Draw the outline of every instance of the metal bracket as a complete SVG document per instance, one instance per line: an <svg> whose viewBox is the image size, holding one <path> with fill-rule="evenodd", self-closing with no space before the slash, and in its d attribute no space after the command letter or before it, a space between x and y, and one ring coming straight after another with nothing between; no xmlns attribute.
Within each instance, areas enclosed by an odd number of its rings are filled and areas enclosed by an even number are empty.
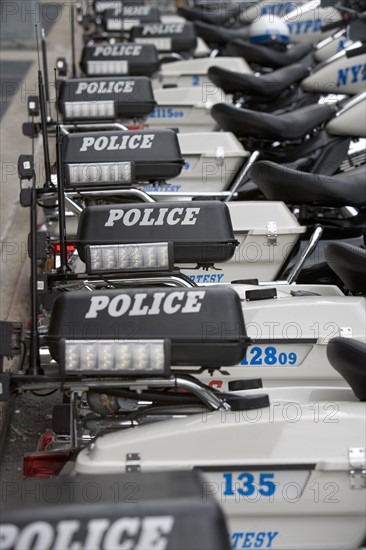
<svg viewBox="0 0 366 550"><path fill-rule="evenodd" d="M350 485L352 489L361 489L365 488L366 484L366 461L365 448L350 448L348 451L349 458L350 472Z"/></svg>
<svg viewBox="0 0 366 550"><path fill-rule="evenodd" d="M271 221L267 222L267 243L265 243L269 246L278 246L278 242L277 239L278 235L277 230L277 223L274 221Z"/></svg>
<svg viewBox="0 0 366 550"><path fill-rule="evenodd" d="M139 453L127 453L126 458L126 473L132 473L141 472L141 467L140 463L141 459L141 454Z"/></svg>
<svg viewBox="0 0 366 550"><path fill-rule="evenodd" d="M340 336L344 338L352 338L352 327L340 327Z"/></svg>

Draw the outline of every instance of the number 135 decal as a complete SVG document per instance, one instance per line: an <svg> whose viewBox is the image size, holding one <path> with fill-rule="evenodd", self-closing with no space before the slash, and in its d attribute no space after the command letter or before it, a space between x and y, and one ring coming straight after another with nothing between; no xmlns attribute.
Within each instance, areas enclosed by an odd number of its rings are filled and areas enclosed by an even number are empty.
<svg viewBox="0 0 366 550"><path fill-rule="evenodd" d="M233 496L237 494L248 497L257 492L262 496L267 497L271 496L275 493L276 487L274 480L274 473L260 473L256 476L248 472L244 472L236 474L234 479L234 473L223 473L224 481L224 487L225 489L223 494L226 496Z"/></svg>

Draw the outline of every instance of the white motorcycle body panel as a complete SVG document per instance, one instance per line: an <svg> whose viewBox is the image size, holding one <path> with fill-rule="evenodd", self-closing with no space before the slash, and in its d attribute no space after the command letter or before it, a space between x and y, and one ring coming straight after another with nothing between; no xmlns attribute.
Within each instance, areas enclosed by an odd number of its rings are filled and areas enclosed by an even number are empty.
<svg viewBox="0 0 366 550"><path fill-rule="evenodd" d="M308 2L302 5L294 5L294 10L283 17L284 21L289 25L291 42L308 42L313 43L323 39L327 36L334 33L334 29L325 33L321 32L321 27L327 23L333 22L341 19L340 15L334 7L335 6L320 7L320 0Z"/></svg>
<svg viewBox="0 0 366 550"><path fill-rule="evenodd" d="M193 280L197 283L220 282L229 282L240 279L251 279L255 278L261 281L272 281L276 279L283 265L291 253L300 235L306 231L305 227L299 225L298 221L283 202L262 201L238 202L227 202L230 213L235 237L239 242L234 255L230 260L224 263L216 263L214 268L204 269L188 269L182 265L183 271ZM270 234L274 228L278 234L275 240L271 243Z"/></svg>
<svg viewBox="0 0 366 550"><path fill-rule="evenodd" d="M302 81L301 85L304 90L310 92L332 94L330 93L355 95L365 90L366 78L366 55L362 54L348 59L345 54L345 50L343 50L315 68L310 75Z"/></svg>
<svg viewBox="0 0 366 550"><path fill-rule="evenodd" d="M181 132L209 132L217 129L217 123L211 115L211 109L214 104L229 101L229 97L224 94L222 90L216 88L215 92L207 95L201 87L197 87L183 88L179 87L154 90L154 94L157 105L151 114L146 118L146 127L155 128L176 128Z"/></svg>
<svg viewBox="0 0 366 550"><path fill-rule="evenodd" d="M362 92L347 102L343 109L337 112L336 116L327 124L326 128L328 132L335 135L339 135L366 138L366 92Z"/></svg>
<svg viewBox="0 0 366 550"><path fill-rule="evenodd" d="M276 298L247 301L247 291L255 290L264 290L264 286L233 285L242 300L243 314L248 334L254 341L247 351L246 356L238 366L228 367L211 375L206 372L200 374L191 370L197 378L209 385L226 390L228 382L235 379L262 378L265 386L305 386L310 385L329 386L345 385L345 381L329 363L326 353L327 344L332 337L347 336L362 341L366 339L366 299L362 297L346 296L335 286L318 285L278 285ZM294 296L290 293L298 291L317 293L319 296ZM230 327L223 327L223 330L230 330Z"/></svg>
<svg viewBox="0 0 366 550"><path fill-rule="evenodd" d="M216 86L208 79L207 75L208 69L212 66L220 67L244 74L252 74L252 70L242 57L218 57L214 58L192 59L163 64L157 78L152 81L154 89L158 89L165 86L188 87L197 87L201 88L203 84L207 87L206 94L214 93Z"/></svg>
<svg viewBox="0 0 366 550"><path fill-rule="evenodd" d="M321 62L325 61L340 51L342 51L348 44L348 42L345 30L340 30L333 35L329 36L317 44L315 49L314 56L317 62Z"/></svg>
<svg viewBox="0 0 366 550"><path fill-rule="evenodd" d="M366 428L365 403L357 402L346 388L341 401L339 389L313 387L299 393L295 387L284 391L260 390L269 395L271 404L268 408L231 412L221 411L161 422L104 435L96 439L91 448L82 450L78 455L75 468L77 473L89 474L118 473L127 471L129 453L139 454L138 465L143 472L189 469L197 468L203 472L202 496L215 495L221 505L227 520L233 549L249 548L342 550L361 547L366 537L365 517L366 509L365 484L359 488L353 488L350 458L355 448L364 450Z"/></svg>
<svg viewBox="0 0 366 550"><path fill-rule="evenodd" d="M210 55L211 51L211 50L202 38L198 37L197 38L197 46L193 54L194 58L206 58Z"/></svg>

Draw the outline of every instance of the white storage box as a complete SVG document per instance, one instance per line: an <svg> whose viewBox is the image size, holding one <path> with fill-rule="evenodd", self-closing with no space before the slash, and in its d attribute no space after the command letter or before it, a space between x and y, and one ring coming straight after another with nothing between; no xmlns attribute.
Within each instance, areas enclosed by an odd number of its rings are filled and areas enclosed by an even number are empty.
<svg viewBox="0 0 366 550"><path fill-rule="evenodd" d="M76 472L85 474L120 473L128 468L131 452L138 453L137 466L144 472L172 471L198 468L205 476L202 486L202 499L214 494L226 515L233 550L245 548L268 548L280 550L348 550L362 547L366 534L365 519L366 507L364 470L365 466L365 404L352 399L345 401L339 400L339 390L325 389L321 392L315 387L299 396L296 388L284 392L261 389L260 393L269 393L270 407L244 411L218 411L213 413L192 415L187 418L170 420L106 434L96 439L92 448L83 449L78 455L75 466Z"/></svg>
<svg viewBox="0 0 366 550"><path fill-rule="evenodd" d="M207 94L211 91L215 90L216 86L208 79L207 75L208 69L212 66L220 67L244 74L252 74L252 70L243 58L235 57L218 57L216 58L191 59L165 64L162 66L157 78L152 80L153 88L159 88L167 86L184 87L194 86L195 87L200 87L205 83L207 86Z"/></svg>
<svg viewBox="0 0 366 550"><path fill-rule="evenodd" d="M280 285L276 286L234 285L242 303L242 307L248 335L253 341L240 364L214 372L212 376L206 371L200 372L198 368L195 376L205 383L227 391L229 381L251 378L261 378L265 386L288 386L307 387L311 385L324 386L346 386L345 380L330 364L326 351L329 340L336 337L350 337L362 342L365 338L366 330L366 299L361 296L345 296L338 287L325 285ZM263 299L263 292L276 290L276 296Z"/></svg>
<svg viewBox="0 0 366 550"><path fill-rule="evenodd" d="M154 95L157 105L147 119L146 124L152 128L175 128L182 132L209 132L217 129L217 123L211 115L211 109L215 104L224 102L229 99L222 90L216 88L212 93L208 94L200 87L190 88L172 88L154 90Z"/></svg>
<svg viewBox="0 0 366 550"><path fill-rule="evenodd" d="M251 201L249 202L234 202L228 203L235 237L240 243L232 259L224 264L215 264L215 269L205 270L201 269L185 271L196 283L209 283L228 282L241 279L257 279L261 281L272 281L276 279L283 265L286 261L301 234L306 231L306 227L302 227L287 207L283 202L259 201Z"/></svg>
<svg viewBox="0 0 366 550"><path fill-rule="evenodd" d="M213 132L209 133L186 133L178 134L178 139L180 147L185 163L183 170L179 176L169 182L180 185L180 191L205 192L219 192L229 188L238 172L240 171L249 154L233 134L229 132Z"/></svg>

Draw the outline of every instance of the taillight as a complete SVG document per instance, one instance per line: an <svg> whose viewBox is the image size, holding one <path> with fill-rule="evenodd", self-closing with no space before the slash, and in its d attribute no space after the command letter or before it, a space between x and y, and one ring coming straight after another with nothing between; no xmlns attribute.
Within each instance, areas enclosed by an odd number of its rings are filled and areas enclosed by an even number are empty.
<svg viewBox="0 0 366 550"><path fill-rule="evenodd" d="M53 451L49 452L38 452L26 454L23 458L23 478L39 478L54 477L58 476L64 466L68 460L71 453L68 451Z"/></svg>

